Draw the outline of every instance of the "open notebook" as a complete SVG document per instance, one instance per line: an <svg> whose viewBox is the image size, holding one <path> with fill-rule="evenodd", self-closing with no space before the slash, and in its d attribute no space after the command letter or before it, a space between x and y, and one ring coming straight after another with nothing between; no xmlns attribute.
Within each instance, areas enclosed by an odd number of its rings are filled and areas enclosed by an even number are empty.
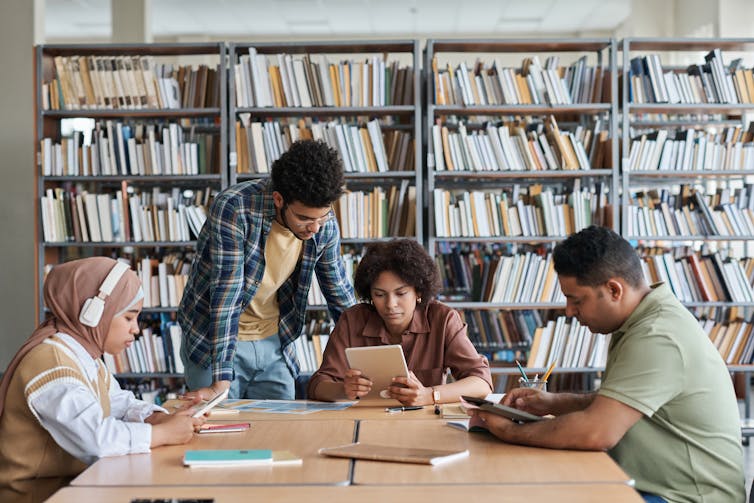
<svg viewBox="0 0 754 503"><path fill-rule="evenodd" d="M459 451L406 447L366 444L356 443L320 449L319 453L323 455L368 460L437 465L469 456L469 450L463 450Z"/></svg>

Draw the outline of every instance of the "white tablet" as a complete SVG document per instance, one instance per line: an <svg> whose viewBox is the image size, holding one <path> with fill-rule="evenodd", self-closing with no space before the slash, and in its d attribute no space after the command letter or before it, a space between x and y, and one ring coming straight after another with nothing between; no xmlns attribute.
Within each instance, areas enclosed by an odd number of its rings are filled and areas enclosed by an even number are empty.
<svg viewBox="0 0 754 503"><path fill-rule="evenodd" d="M346 348L345 353L350 368L360 370L364 376L371 380L373 384L371 391L364 398L390 398L386 395L379 394L391 385L393 377L408 377L408 370L401 345L387 345L385 346L376 346L352 348Z"/></svg>
<svg viewBox="0 0 754 503"><path fill-rule="evenodd" d="M201 416L213 408L227 398L229 393L229 389L225 389L224 391L218 394L210 400L206 402L198 404L194 406L194 412L192 415L192 417L196 418Z"/></svg>

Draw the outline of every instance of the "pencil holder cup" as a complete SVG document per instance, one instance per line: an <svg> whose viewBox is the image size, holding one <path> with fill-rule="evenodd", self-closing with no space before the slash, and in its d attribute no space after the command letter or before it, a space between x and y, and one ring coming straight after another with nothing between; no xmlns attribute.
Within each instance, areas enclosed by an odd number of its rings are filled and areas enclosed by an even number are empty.
<svg viewBox="0 0 754 503"><path fill-rule="evenodd" d="M538 389L543 391L547 391L547 381L541 380L535 380L529 379L531 380L526 381L519 377L518 386L524 388L531 388Z"/></svg>

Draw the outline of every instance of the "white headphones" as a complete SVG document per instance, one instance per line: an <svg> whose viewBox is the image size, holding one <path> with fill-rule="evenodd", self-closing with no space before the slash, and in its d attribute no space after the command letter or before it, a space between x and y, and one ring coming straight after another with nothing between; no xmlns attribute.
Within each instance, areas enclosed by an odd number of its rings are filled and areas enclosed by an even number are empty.
<svg viewBox="0 0 754 503"><path fill-rule="evenodd" d="M84 325L91 327L96 327L100 322L104 309L106 299L112 292L117 283L126 271L130 269L129 265L122 262L118 261L108 274L99 288L98 296L86 299L79 316L79 321Z"/></svg>

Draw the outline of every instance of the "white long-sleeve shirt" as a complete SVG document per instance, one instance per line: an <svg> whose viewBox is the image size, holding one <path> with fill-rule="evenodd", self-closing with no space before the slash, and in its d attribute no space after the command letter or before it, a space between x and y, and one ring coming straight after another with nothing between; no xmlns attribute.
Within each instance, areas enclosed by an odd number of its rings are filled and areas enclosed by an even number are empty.
<svg viewBox="0 0 754 503"><path fill-rule="evenodd" d="M115 377L110 379L109 397L111 410L109 416L105 418L97 390L98 371L103 362L90 356L86 350L74 339L66 334L57 333L67 346L60 347L77 362L83 373L92 384L91 388L76 380L58 380L46 385L29 397L29 406L42 425L62 448L85 463L90 464L100 457L150 452L152 426L142 421L156 411L168 412L163 408L135 398L132 392L121 389ZM46 339L45 344L60 344L50 339Z"/></svg>

